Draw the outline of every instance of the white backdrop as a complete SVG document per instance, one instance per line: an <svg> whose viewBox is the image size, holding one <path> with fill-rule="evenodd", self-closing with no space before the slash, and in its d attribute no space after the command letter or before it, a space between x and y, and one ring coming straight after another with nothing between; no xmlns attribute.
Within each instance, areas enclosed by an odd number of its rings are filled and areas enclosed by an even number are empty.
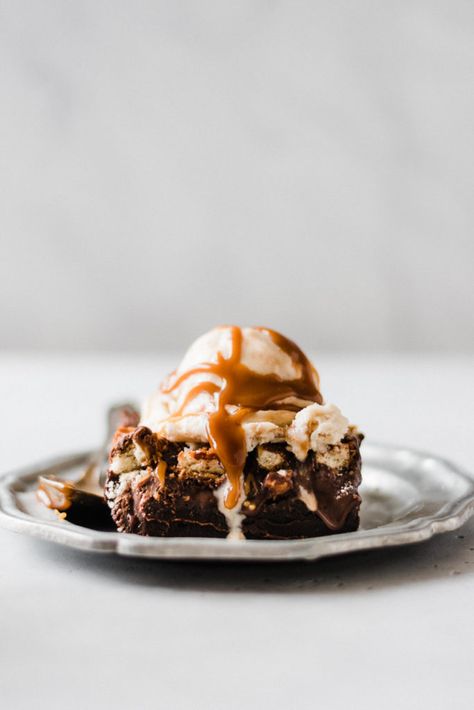
<svg viewBox="0 0 474 710"><path fill-rule="evenodd" d="M7 348L175 349L215 323L267 324L284 331L310 349L431 349L473 350L473 213L472 209L474 18L472 1L396 0L381 2L294 1L182 2L0 0L0 239L0 344Z"/></svg>

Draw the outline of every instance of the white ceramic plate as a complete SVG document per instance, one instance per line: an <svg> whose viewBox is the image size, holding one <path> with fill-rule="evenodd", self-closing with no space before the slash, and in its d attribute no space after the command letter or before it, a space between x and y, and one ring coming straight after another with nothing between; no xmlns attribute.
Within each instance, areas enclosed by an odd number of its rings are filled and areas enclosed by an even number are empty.
<svg viewBox="0 0 474 710"><path fill-rule="evenodd" d="M38 474L52 474L70 480L80 479L91 453L75 455L4 476L0 480L0 524L9 529L72 547L92 551L151 558L220 560L285 561L301 559L312 560L327 556L374 548L418 542L429 538L438 533L453 530L461 526L474 512L474 481L469 475L447 461L437 457L406 449L363 443L363 471L361 525L357 532L300 540L276 541L234 541L204 538L155 538L112 532L101 532L58 520L55 514L36 501L35 492Z"/></svg>

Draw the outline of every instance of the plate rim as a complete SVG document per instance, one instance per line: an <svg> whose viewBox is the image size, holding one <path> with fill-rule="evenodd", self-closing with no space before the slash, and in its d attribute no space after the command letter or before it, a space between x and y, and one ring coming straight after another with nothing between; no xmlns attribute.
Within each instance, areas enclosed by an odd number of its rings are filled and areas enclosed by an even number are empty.
<svg viewBox="0 0 474 710"><path fill-rule="evenodd" d="M474 513L474 478L465 469L443 457L432 453L411 448L375 442L364 442L362 454L376 457L377 453L405 454L421 459L433 459L468 485L467 492L455 500L449 501L433 515L423 516L398 525L394 522L380 527L335 535L292 540L279 540L267 541L251 540L237 541L215 538L164 538L144 537L128 533L106 532L88 529L68 522L67 526L57 521L40 520L19 509L15 502L14 486L27 485L43 471L86 463L93 452L89 450L55 457L0 475L0 526L9 530L84 551L154 559L235 561L248 562L265 562L315 560L325 557L383 547L389 547L425 541L438 534L455 530L463 525Z"/></svg>

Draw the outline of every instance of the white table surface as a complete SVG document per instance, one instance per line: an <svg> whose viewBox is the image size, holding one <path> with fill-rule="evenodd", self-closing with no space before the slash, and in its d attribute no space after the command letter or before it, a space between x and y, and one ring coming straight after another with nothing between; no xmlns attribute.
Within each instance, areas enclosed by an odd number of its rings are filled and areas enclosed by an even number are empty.
<svg viewBox="0 0 474 710"><path fill-rule="evenodd" d="M254 708L404 708L470 708L474 706L473 674L474 522L460 529L415 546L305 564L253 566L145 561L82 553L0 530L0 706L5 710L111 708L200 710ZM98 445L104 431L103 412L110 401L145 395L173 363L149 356L33 356L13 354L0 356L1 469L6 471L54 455ZM472 470L474 370L472 358L423 356L317 357L326 399L334 401L375 441L404 444L444 455Z"/></svg>

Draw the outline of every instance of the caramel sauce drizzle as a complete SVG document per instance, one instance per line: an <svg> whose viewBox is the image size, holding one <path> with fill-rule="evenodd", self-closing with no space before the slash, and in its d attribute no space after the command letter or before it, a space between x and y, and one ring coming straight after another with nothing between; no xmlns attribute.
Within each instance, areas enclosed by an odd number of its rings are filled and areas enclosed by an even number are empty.
<svg viewBox="0 0 474 710"><path fill-rule="evenodd" d="M157 469L157 474L160 485L163 488L165 484L166 477L167 463L162 459L159 463Z"/></svg>
<svg viewBox="0 0 474 710"><path fill-rule="evenodd" d="M281 404L281 400L291 397L321 404L323 400L318 387L319 377L314 367L296 344L276 331L266 328L256 329L268 333L274 343L290 357L297 368L301 370L301 375L298 379L290 381L281 379L274 374L262 375L251 370L241 362L242 342L242 329L231 325L231 352L228 358L218 351L215 362L205 362L173 378L164 385L163 392L170 393L186 380L196 374L209 374L219 379L220 384L205 379L190 390L176 415L180 416L187 404L204 392L215 398L215 410L209 414L207 426L209 443L214 449L226 472L230 484L224 504L229 510L237 504L241 491L241 479L247 456L245 432L241 424L243 418L252 411L263 409L289 409L288 405ZM240 408L232 414L227 411L227 405L234 405Z"/></svg>

